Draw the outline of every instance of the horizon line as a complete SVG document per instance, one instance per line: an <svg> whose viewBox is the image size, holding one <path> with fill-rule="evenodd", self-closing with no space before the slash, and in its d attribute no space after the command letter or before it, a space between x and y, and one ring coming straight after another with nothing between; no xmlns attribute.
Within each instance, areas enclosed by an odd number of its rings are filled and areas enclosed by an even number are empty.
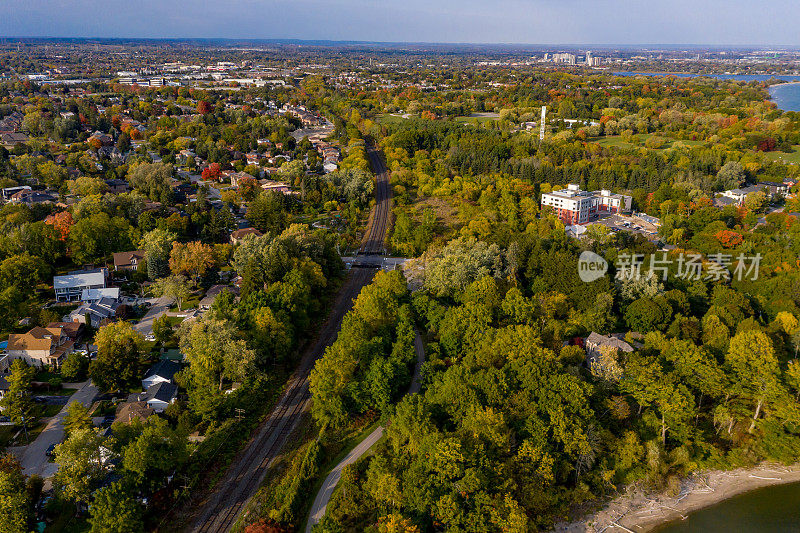
<svg viewBox="0 0 800 533"><path fill-rule="evenodd" d="M800 44L793 45L785 44L719 44L697 43L553 43L491 42L443 41L386 41L364 40L347 40L316 38L251 38L229 37L140 37L129 36L119 37L87 36L44 36L40 35L20 36L8 36L0 35L0 39L13 41L34 40L64 40L91 41L95 40L112 41L181 41L212 42L216 41L260 43L308 43L313 44L320 43L346 45L415 45L493 47L568 47L623 48L644 49L660 47L667 48L682 47L692 49L702 48L711 49L779 49L800 50Z"/></svg>

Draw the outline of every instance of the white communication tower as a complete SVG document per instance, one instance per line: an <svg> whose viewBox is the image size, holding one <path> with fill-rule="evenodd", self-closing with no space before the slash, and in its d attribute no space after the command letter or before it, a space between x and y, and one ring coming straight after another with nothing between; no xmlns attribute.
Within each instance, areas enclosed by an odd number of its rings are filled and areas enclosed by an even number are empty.
<svg viewBox="0 0 800 533"><path fill-rule="evenodd" d="M540 128L540 132L539 137L540 141L544 140L545 132L545 123L547 107L546 106L542 106L541 113Z"/></svg>

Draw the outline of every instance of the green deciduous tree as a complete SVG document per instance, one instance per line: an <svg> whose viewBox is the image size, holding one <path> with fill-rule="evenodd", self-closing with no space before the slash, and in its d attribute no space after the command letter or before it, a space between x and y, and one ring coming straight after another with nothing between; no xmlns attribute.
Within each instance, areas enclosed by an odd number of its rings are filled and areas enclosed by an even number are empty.
<svg viewBox="0 0 800 533"><path fill-rule="evenodd" d="M91 533L139 533L144 531L143 510L129 488L122 482L116 482L99 490L94 494L94 498L89 510L90 514L89 521L91 528Z"/></svg>
<svg viewBox="0 0 800 533"><path fill-rule="evenodd" d="M102 390L119 390L125 388L127 384L138 378L141 365L141 359L145 346L145 341L142 335L133 329L129 322L115 322L99 329L95 337L95 342L98 347L98 355L96 360L91 363L89 373L96 386Z"/></svg>

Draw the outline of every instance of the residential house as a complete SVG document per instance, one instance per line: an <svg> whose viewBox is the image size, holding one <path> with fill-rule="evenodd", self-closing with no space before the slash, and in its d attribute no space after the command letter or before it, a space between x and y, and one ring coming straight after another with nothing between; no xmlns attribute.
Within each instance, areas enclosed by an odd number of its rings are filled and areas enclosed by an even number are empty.
<svg viewBox="0 0 800 533"><path fill-rule="evenodd" d="M239 187L243 179L248 179L255 180L255 177L245 172L234 172L229 175L231 185L235 187Z"/></svg>
<svg viewBox="0 0 800 533"><path fill-rule="evenodd" d="M210 309L217 297L223 292L229 292L236 296L240 293L238 287L218 284L209 288L204 297L199 303L199 308L202 310L206 310Z"/></svg>
<svg viewBox="0 0 800 533"><path fill-rule="evenodd" d="M31 187L27 185L19 186L4 188L2 190L2 199L6 201L10 201L11 197L15 194L21 191L25 190L30 191Z"/></svg>
<svg viewBox="0 0 800 533"><path fill-rule="evenodd" d="M768 200L776 199L785 197L788 193L790 186L784 183L772 182L762 182L755 185L742 188L727 190L722 193L722 196L734 200L739 206L743 203L748 194L759 192L764 192Z"/></svg>
<svg viewBox="0 0 800 533"><path fill-rule="evenodd" d="M28 205L43 203L52 203L58 200L56 196L47 192L28 190L21 190L11 196L9 200L12 203L16 203Z"/></svg>
<svg viewBox="0 0 800 533"><path fill-rule="evenodd" d="M154 414L154 409L148 406L147 402L143 401L136 401L132 402L125 402L120 405L116 413L115 423L131 424L136 418L142 422Z"/></svg>
<svg viewBox="0 0 800 533"><path fill-rule="evenodd" d="M85 303L70 313L68 317L71 321L83 324L88 324L95 328L99 327L108 321L111 321L116 315L116 311L119 306L118 300L110 298L102 298L94 303Z"/></svg>
<svg viewBox="0 0 800 533"><path fill-rule="evenodd" d="M290 187L285 183L273 180L262 180L260 183L261 187L264 191L281 193L285 195L288 194L292 194Z"/></svg>
<svg viewBox="0 0 800 533"><path fill-rule="evenodd" d="M103 133L99 131L95 131L87 140L87 143L98 143L102 146L108 146L113 145L113 139L110 135Z"/></svg>
<svg viewBox="0 0 800 533"><path fill-rule="evenodd" d="M128 192L132 189L129 184L126 180L120 179L108 179L104 181L109 190L110 193L115 194L119 194Z"/></svg>
<svg viewBox="0 0 800 533"><path fill-rule="evenodd" d="M634 351L633 346L623 340L624 334L613 334L606 336L595 332L591 332L584 342L586 352L587 364L590 369L600 364L600 357L605 349L620 352L629 353Z"/></svg>
<svg viewBox="0 0 800 533"><path fill-rule="evenodd" d="M35 327L25 334L10 334L8 341L8 354L11 360L22 359L29 365L39 367L50 365L54 367L59 367L67 355L73 351L74 343L61 327L49 328Z"/></svg>
<svg viewBox="0 0 800 533"><path fill-rule="evenodd" d="M64 335L65 335L71 340L76 343L81 339L85 331L85 327L83 324L76 322L51 322L45 327L50 328L61 328Z"/></svg>
<svg viewBox="0 0 800 533"><path fill-rule="evenodd" d="M115 271L130 270L137 270L140 264L143 264L145 260L145 250L133 250L135 251L119 252L113 254L114 267Z"/></svg>
<svg viewBox="0 0 800 533"><path fill-rule="evenodd" d="M116 287L106 287L108 288L92 289L84 289L81 293L80 300L85 303L93 303L105 298L116 300L120 299L120 288Z"/></svg>
<svg viewBox="0 0 800 533"><path fill-rule="evenodd" d="M244 228L235 230L231 232L230 239L231 244L236 245L240 243L247 235L253 235L257 237L263 236L262 234L258 229L250 227L252 228Z"/></svg>
<svg viewBox="0 0 800 533"><path fill-rule="evenodd" d="M60 302L65 302L78 301L84 289L101 289L107 287L108 269L103 267L97 269L72 271L65 275L54 276L53 283L56 300Z"/></svg>
<svg viewBox="0 0 800 533"><path fill-rule="evenodd" d="M27 134L19 132L15 132L13 133L0 133L0 145L7 149L12 149L18 144L23 144L27 142L29 138Z"/></svg>
<svg viewBox="0 0 800 533"><path fill-rule="evenodd" d="M162 359L148 370L142 380L142 387L146 390L159 383L173 383L175 374L181 369L181 365L177 362L167 359Z"/></svg>
<svg viewBox="0 0 800 533"><path fill-rule="evenodd" d="M168 406L176 401L178 388L175 384L168 382L160 382L148 388L146 392L141 397L142 401L145 401L148 406L153 409L155 413L162 413Z"/></svg>

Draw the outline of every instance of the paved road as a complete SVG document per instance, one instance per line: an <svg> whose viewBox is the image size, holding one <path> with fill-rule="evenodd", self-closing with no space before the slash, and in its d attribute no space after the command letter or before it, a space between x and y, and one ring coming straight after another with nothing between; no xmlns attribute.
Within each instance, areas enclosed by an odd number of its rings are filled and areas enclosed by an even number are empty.
<svg viewBox="0 0 800 533"><path fill-rule="evenodd" d="M305 533L311 533L314 526L321 520L325 513L327 505L341 476L343 469L353 463L361 457L382 437L385 430L383 426L379 426L360 443L338 464L334 467L325 479L313 502ZM415 348L417 359L411 385L407 394L417 394L421 388L420 378L421 367L425 359L424 347L421 337L417 331L415 338Z"/></svg>
<svg viewBox="0 0 800 533"><path fill-rule="evenodd" d="M148 300L152 303L151 307L138 323L133 326L134 330L139 332L145 336L152 334L154 320L166 313L169 308L175 301L173 298L167 297L160 297L162 298Z"/></svg>
<svg viewBox="0 0 800 533"><path fill-rule="evenodd" d="M78 401L86 407L90 406L97 393L97 388L88 381L83 383L80 389L70 396L69 402L57 415L50 419L46 427L31 444L22 449L20 460L25 474L29 476L35 474L48 478L55 474L58 468L57 464L48 462L47 449L52 445L61 443L64 439L63 420L71 403Z"/></svg>

